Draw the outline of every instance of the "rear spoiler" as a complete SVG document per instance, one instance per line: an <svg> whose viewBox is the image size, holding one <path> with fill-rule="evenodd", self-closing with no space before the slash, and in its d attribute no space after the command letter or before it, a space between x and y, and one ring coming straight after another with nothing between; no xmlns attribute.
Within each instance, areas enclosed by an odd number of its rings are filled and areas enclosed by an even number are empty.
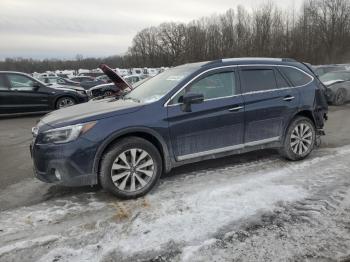
<svg viewBox="0 0 350 262"><path fill-rule="evenodd" d="M114 84L122 90L124 90L128 88L131 90L134 88L126 81L120 75L114 71L108 66L105 64L101 64L99 67L111 80Z"/></svg>

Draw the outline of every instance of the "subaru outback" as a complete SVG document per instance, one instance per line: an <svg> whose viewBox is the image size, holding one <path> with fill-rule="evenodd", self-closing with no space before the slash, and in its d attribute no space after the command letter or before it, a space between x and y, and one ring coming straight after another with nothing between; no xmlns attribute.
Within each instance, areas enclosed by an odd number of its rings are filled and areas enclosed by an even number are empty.
<svg viewBox="0 0 350 262"><path fill-rule="evenodd" d="M324 134L323 128L328 109L324 94L324 87L308 66L292 59L256 58L234 58L181 65L170 69L150 79L121 97L98 100L55 111L43 117L33 131L34 138L31 147L35 173L40 180L70 186L76 186L100 184L106 190L121 198L136 198L144 195L154 187L161 175L180 165L266 148L275 148L286 158L294 161L306 158L313 151L318 136Z"/></svg>

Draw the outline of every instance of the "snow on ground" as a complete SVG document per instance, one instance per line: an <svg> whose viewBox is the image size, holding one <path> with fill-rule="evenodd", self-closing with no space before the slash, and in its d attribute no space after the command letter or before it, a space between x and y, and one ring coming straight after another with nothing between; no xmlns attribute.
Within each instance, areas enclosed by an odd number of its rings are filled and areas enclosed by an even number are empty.
<svg viewBox="0 0 350 262"><path fill-rule="evenodd" d="M98 193L87 193L45 202L40 204L0 212L0 260L9 261L25 260L30 261L133 261L141 260L166 261L232 261L232 259L256 261L271 260L275 261L320 258L342 258L350 254L350 145L341 148L317 150L311 158L298 163L288 162L274 156L266 159L242 164L230 165L205 171L197 171L179 176L165 178L153 192L144 198L128 201L121 201L111 198L107 199L102 197Z"/></svg>

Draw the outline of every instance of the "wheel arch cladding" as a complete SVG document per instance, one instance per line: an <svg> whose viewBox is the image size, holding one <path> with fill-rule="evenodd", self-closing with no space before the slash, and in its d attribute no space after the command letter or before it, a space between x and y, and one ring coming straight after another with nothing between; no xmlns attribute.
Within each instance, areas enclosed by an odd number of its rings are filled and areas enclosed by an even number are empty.
<svg viewBox="0 0 350 262"><path fill-rule="evenodd" d="M164 172L169 172L172 167L169 151L167 146L165 142L161 136L154 131L147 129L139 128L133 128L133 129L121 131L116 133L103 142L100 147L99 147L95 156L93 167L93 171L95 175L98 175L100 168L101 161L103 156L113 145L119 141L124 138L131 137L139 137L144 139L154 145L159 152L162 160L163 168Z"/></svg>
<svg viewBox="0 0 350 262"><path fill-rule="evenodd" d="M307 110L301 110L303 111L299 111L298 114L297 112L293 118L294 120L297 117L302 116L310 119L315 126L316 126L315 123L316 125L315 121L314 116L312 112L313 111Z"/></svg>
<svg viewBox="0 0 350 262"><path fill-rule="evenodd" d="M294 114L289 120L287 124L284 128L282 135L282 140L281 138L282 144L284 140L289 127L295 118L296 119L298 117L305 117L311 120L311 121L314 125L316 128L316 124L315 121L314 116L311 110L304 109L304 110L299 111Z"/></svg>

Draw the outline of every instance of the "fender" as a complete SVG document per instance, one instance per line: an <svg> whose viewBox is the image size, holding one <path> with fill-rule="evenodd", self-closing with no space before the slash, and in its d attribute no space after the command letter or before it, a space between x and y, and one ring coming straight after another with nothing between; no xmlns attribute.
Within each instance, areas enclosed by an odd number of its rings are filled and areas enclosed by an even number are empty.
<svg viewBox="0 0 350 262"><path fill-rule="evenodd" d="M145 133L152 136L156 138L161 145L164 156L162 157L164 160L164 169L166 173L170 171L171 170L173 166L173 162L170 156L172 155L171 149L169 150L168 146L165 141L163 137L157 132L154 130L150 128L144 127L132 127L120 130L119 130L102 142L102 143L98 148L96 152L93 164L93 173L97 175L98 175L98 173L99 163L103 153L108 146L114 141L120 137L126 135L138 132Z"/></svg>

